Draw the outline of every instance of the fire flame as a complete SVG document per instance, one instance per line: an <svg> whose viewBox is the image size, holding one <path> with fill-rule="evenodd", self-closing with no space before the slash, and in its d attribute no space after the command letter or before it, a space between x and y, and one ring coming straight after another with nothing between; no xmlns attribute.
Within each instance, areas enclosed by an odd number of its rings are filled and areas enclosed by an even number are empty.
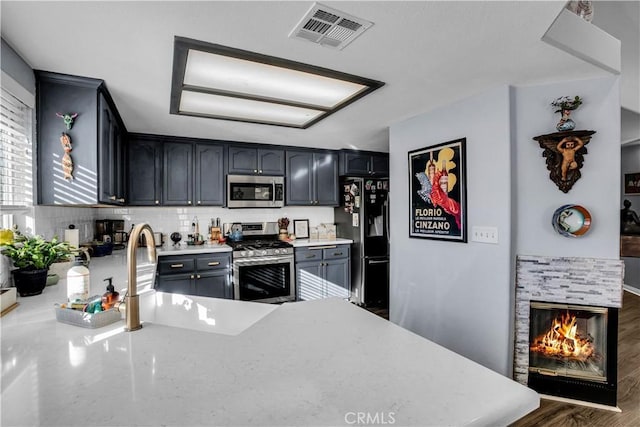
<svg viewBox="0 0 640 427"><path fill-rule="evenodd" d="M547 332L537 337L531 345L530 350L552 357L567 357L584 362L595 353L595 349L592 343L592 338L585 338L581 337L577 330L576 317L568 313L560 315L560 319L556 318L553 320L551 329Z"/></svg>

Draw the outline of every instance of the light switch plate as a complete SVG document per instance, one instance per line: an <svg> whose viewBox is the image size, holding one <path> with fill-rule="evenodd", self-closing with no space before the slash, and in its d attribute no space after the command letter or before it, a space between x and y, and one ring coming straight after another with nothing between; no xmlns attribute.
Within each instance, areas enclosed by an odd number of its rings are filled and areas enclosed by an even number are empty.
<svg viewBox="0 0 640 427"><path fill-rule="evenodd" d="M498 244L498 231L497 227L487 226L472 226L471 240L473 241L483 243Z"/></svg>

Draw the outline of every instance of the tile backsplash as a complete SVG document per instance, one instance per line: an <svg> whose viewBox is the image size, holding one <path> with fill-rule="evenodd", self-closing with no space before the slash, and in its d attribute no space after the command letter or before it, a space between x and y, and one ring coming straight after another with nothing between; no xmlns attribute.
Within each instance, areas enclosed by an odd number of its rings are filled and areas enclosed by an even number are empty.
<svg viewBox="0 0 640 427"><path fill-rule="evenodd" d="M193 218L197 217L202 234L206 233L206 227L212 218L220 218L222 223L243 222L276 222L279 218L286 217L290 219L289 232L293 232L293 219L309 219L310 226L334 222L334 212L332 207L286 207L278 209L231 209L216 207L192 207L188 208L180 207L126 207L122 208L104 208L96 209L96 219L125 219L125 231L129 231L132 224L147 222L155 232L160 232L168 235L176 231L182 233L184 240L190 232Z"/></svg>
<svg viewBox="0 0 640 427"><path fill-rule="evenodd" d="M95 219L125 219L125 231L129 231L132 224L137 224L143 222L150 224L154 231L169 234L175 231L181 232L185 238L190 231L193 218L197 217L203 233L212 218L220 218L222 223L243 222L276 222L279 218L286 217L290 219L289 232L293 233L293 219L308 219L310 227L318 226L322 223L334 223L334 212L332 207L287 207L276 209L231 209L216 207L103 207L97 208L85 207L35 206L30 217L20 223L20 229L31 234L39 234L49 239L55 235L63 237L65 229L72 223L80 232L80 243L93 240Z"/></svg>

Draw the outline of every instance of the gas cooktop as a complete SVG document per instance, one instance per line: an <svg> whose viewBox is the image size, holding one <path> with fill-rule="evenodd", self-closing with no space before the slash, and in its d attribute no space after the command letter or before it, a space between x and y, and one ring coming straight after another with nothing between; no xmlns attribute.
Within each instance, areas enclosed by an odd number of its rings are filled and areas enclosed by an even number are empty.
<svg viewBox="0 0 640 427"><path fill-rule="evenodd" d="M236 242L230 242L229 244L233 249L232 255L234 259L260 257L292 257L294 249L290 243L277 240L264 240L248 240Z"/></svg>

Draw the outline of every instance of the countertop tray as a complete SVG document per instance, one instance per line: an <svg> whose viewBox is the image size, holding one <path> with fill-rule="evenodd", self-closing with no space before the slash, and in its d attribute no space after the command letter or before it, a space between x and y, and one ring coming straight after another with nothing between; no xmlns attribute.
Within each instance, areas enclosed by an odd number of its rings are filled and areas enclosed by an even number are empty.
<svg viewBox="0 0 640 427"><path fill-rule="evenodd" d="M88 313L78 310L69 309L65 308L55 307L56 317L57 321L68 324L93 329L103 327L119 320L121 320L121 313L112 308L108 310L96 313Z"/></svg>

